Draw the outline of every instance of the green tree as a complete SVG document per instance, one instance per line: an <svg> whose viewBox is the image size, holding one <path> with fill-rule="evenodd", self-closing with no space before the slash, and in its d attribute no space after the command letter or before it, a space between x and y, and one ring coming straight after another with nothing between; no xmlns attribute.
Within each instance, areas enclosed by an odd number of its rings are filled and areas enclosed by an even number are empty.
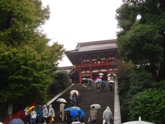
<svg viewBox="0 0 165 124"><path fill-rule="evenodd" d="M132 97L138 93L143 91L149 88L153 87L153 83L152 81L151 74L144 70L144 69L139 68L137 69L130 61L129 63L123 62L125 63L120 63L119 66L117 74L118 84L118 88L120 99L121 116L122 122L126 122L130 119L129 112L132 108L129 107L130 101L132 101Z"/></svg>
<svg viewBox="0 0 165 124"><path fill-rule="evenodd" d="M61 71L57 71L55 75L53 83L49 88L49 94L54 96L56 94L60 92L65 89L67 88L65 87L68 87L71 83L71 82L68 72L64 70L59 70Z"/></svg>
<svg viewBox="0 0 165 124"><path fill-rule="evenodd" d="M164 31L165 23L165 1L163 0L144 0L139 1L135 0L124 0L124 4L119 8L116 10L117 14L116 19L117 17L118 24L121 30L118 33L117 43L119 52L125 61L131 61L135 64L145 68L155 76L158 77L155 79L161 80L165 79L164 75L165 71L165 43L164 45L165 37L165 29ZM142 18L139 20L136 19L137 15L140 15Z"/></svg>
<svg viewBox="0 0 165 124"><path fill-rule="evenodd" d="M0 80L1 78L0 86L1 84L0 91L0 104L12 104L18 106L22 106L31 103L35 101L42 101L46 98L48 88L52 84L55 70L57 70L58 62L62 57L65 50L62 45L56 42L51 46L46 45L49 41L40 29L42 24L49 18L49 7L45 8L42 6L42 2L39 0L34 0L30 1L26 0L19 1L11 0L0 0L0 17L1 15L0 22Z"/></svg>
<svg viewBox="0 0 165 124"><path fill-rule="evenodd" d="M129 110L129 114L130 120L137 120L137 119L140 115L142 118L142 120L155 123L158 124L164 124L165 122L165 110L164 112L165 106L165 101L164 96L165 98L164 90L162 90L148 89L134 96L133 97L132 101L130 102L129 106L131 109Z"/></svg>

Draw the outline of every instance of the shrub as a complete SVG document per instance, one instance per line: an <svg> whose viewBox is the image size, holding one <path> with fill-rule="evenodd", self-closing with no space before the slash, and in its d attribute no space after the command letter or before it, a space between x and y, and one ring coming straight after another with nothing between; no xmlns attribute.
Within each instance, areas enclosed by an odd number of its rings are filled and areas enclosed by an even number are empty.
<svg viewBox="0 0 165 124"><path fill-rule="evenodd" d="M164 90L147 89L149 90L144 90L144 91L137 94L138 95L133 96L132 100L129 105L129 112L130 120L137 120L138 117L141 116L143 120L156 123L157 124L165 124L165 98Z"/></svg>

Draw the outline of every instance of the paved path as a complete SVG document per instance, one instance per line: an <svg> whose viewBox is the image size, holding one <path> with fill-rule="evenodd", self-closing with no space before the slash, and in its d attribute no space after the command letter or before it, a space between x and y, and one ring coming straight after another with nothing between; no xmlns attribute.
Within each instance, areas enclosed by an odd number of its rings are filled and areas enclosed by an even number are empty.
<svg viewBox="0 0 165 124"><path fill-rule="evenodd" d="M97 124L102 124L102 114L103 112L106 108L108 106L110 107L113 113L114 113L114 92L109 90L109 88L107 84L106 87L106 92L103 92L99 94L96 93L95 85L92 91L90 91L82 92L82 88L81 84L75 84L68 90L63 94L59 97L65 98L68 102L66 105L66 107L69 107L73 105L69 102L69 96L71 89L75 89L79 91L80 93L80 94L77 105L79 107L83 110L85 111L85 115L84 120L85 124L89 123L87 121L87 120L89 116L90 105L93 104L97 103L101 105L102 108L100 109L98 109L98 115ZM55 108L56 115L55 120L55 124L66 124L66 122L61 122L59 116L59 103L55 101L53 102L52 103L54 110ZM113 124L114 124L114 122L110 123Z"/></svg>

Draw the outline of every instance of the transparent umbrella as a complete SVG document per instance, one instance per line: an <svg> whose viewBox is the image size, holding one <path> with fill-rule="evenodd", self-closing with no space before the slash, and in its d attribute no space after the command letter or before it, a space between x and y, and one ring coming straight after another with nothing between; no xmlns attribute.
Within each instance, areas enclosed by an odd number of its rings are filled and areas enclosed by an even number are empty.
<svg viewBox="0 0 165 124"><path fill-rule="evenodd" d="M103 73L99 73L100 77L101 76L105 75Z"/></svg>
<svg viewBox="0 0 165 124"><path fill-rule="evenodd" d="M101 105L99 104L94 104L90 105L91 109L93 105L96 109L100 109L101 107Z"/></svg>
<svg viewBox="0 0 165 124"><path fill-rule="evenodd" d="M58 102L67 103L67 101L63 98L58 98L56 101Z"/></svg>
<svg viewBox="0 0 165 124"><path fill-rule="evenodd" d="M141 117L140 116L138 121L131 121L123 123L121 124L155 124L155 123L143 121L141 121Z"/></svg>
<svg viewBox="0 0 165 124"><path fill-rule="evenodd" d="M78 97L79 93L77 90L72 90L70 93L70 95L73 95L75 92Z"/></svg>
<svg viewBox="0 0 165 124"><path fill-rule="evenodd" d="M24 124L23 120L19 118L15 118L13 119L8 123L11 124Z"/></svg>

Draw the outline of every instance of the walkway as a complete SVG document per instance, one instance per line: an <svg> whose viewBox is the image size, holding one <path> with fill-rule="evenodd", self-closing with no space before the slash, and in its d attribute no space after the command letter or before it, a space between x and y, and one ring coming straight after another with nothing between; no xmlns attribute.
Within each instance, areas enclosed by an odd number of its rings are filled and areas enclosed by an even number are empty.
<svg viewBox="0 0 165 124"><path fill-rule="evenodd" d="M110 107L113 113L114 114L120 114L117 107L114 106L114 101L115 99L115 102L118 98L117 96L114 100L114 94L115 96L114 92L110 91L108 85L106 85L106 92L102 92L101 94L97 94L96 91L95 86L93 90L94 91L90 91L82 92L82 88L81 84L75 84L68 90L63 92L66 92L60 96L60 95L58 96L64 98L69 102L66 104L66 108L67 107L73 106L72 105L69 101L69 96L71 89L75 89L79 91L80 92L80 96L79 97L77 106L78 106L85 111L85 116L84 118L85 124L89 123L87 121L87 120L89 116L90 105L96 103L100 104L102 108L98 110L98 118L97 120L98 124L102 124L102 114L103 112L106 108L108 106ZM61 122L59 116L59 103L55 101L50 104L52 104L54 109L55 109L56 115L55 120L56 124L66 124L65 122ZM115 121L110 124L121 124L120 120L120 116L118 116L114 115L114 120ZM114 108L116 108L117 108L117 112L116 109L114 112ZM114 89L117 90L117 88ZM55 100L57 97L54 99Z"/></svg>

